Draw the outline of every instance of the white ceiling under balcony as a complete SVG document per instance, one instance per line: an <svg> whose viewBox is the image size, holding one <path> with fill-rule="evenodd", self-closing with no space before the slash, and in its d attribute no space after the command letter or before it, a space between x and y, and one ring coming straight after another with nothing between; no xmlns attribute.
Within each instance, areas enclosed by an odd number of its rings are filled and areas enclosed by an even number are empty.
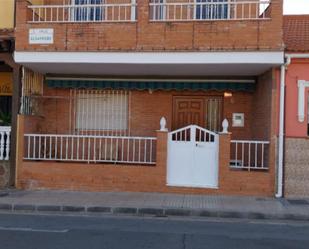
<svg viewBox="0 0 309 249"><path fill-rule="evenodd" d="M15 52L15 62L40 73L71 75L122 76L221 76L254 76L259 75L273 67L283 64L284 60L283 52L278 52Z"/></svg>

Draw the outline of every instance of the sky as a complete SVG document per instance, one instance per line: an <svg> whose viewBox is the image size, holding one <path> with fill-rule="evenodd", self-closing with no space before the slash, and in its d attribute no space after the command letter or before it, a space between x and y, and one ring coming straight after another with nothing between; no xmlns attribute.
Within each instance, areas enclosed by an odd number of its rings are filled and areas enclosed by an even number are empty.
<svg viewBox="0 0 309 249"><path fill-rule="evenodd" d="M284 14L309 14L309 0L284 0Z"/></svg>

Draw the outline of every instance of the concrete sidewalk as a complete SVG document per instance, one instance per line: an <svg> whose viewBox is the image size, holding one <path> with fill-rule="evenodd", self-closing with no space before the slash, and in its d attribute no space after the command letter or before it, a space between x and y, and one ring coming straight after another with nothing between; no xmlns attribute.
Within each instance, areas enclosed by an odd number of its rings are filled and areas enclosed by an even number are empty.
<svg viewBox="0 0 309 249"><path fill-rule="evenodd" d="M189 216L212 217L239 218L266 219L309 220L309 200L292 200L268 198L243 197L194 195L147 193L117 192L84 192L62 191L30 191L8 190L8 195L0 194L0 211L21 212L60 212L64 213L73 212L77 213L116 214L143 215L166 216Z"/></svg>

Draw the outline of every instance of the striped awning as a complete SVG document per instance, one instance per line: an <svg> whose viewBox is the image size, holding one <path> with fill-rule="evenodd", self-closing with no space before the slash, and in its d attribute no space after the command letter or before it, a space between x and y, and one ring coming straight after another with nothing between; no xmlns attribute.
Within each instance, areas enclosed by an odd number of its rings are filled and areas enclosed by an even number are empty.
<svg viewBox="0 0 309 249"><path fill-rule="evenodd" d="M54 88L70 88L105 89L114 89L137 90L203 90L211 90L224 91L228 90L233 91L255 91L255 85L254 81L250 80L246 81L242 80L238 81L221 81L200 81L202 80L194 81L180 81L172 80L174 81L167 80L165 81L161 80L157 81L127 80L113 80L83 79L71 79L47 78L45 81L49 87Z"/></svg>

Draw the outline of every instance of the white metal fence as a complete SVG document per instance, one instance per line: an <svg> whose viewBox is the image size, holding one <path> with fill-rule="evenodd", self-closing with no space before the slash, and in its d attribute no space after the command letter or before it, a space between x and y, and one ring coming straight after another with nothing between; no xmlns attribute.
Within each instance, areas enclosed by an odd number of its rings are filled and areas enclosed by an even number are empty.
<svg viewBox="0 0 309 249"><path fill-rule="evenodd" d="M269 155L269 141L260 141L238 140L231 140L231 148L230 167L232 168L252 170L267 170L269 167L268 163Z"/></svg>
<svg viewBox="0 0 309 249"><path fill-rule="evenodd" d="M270 18L268 9L271 3L271 0L207 0L198 0L192 1L188 0L184 1L172 0L163 1L159 0L151 0L149 7L150 11L149 16L151 21L187 21L198 20L202 21L211 20L240 20L263 19Z"/></svg>
<svg viewBox="0 0 309 249"><path fill-rule="evenodd" d="M142 137L108 136L75 135L64 135L42 134L25 134L25 141L24 160L31 160L54 161L87 162L99 163L100 162L123 163L136 164L155 164L156 160L156 137Z"/></svg>
<svg viewBox="0 0 309 249"><path fill-rule="evenodd" d="M31 17L30 22L35 23L66 23L71 22L75 23L92 22L129 22L136 21L136 4L135 0L131 0L133 1L129 3L112 3L108 4L103 2L99 4L73 4L51 5L33 5L27 6L31 11Z"/></svg>
<svg viewBox="0 0 309 249"><path fill-rule="evenodd" d="M0 160L9 160L10 150L10 141L11 127L9 126L0 126Z"/></svg>

